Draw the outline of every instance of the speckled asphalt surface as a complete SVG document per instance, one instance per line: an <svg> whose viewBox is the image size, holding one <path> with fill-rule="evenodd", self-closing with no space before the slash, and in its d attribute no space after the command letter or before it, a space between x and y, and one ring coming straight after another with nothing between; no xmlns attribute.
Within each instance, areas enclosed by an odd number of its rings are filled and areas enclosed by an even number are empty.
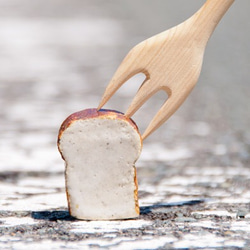
<svg viewBox="0 0 250 250"><path fill-rule="evenodd" d="M250 54L249 35L250 23L248 17L250 2L246 0L236 1L217 28L207 47L201 76L198 84L188 99L167 123L145 141L141 157L137 164L141 213L139 219L119 221L78 221L68 215L64 185L64 164L56 148L57 132L61 123L69 114L82 109L96 107L109 80L122 59L135 44L183 21L201 6L204 1L187 0L151 0L121 1L88 0L56 1L0 0L0 206L0 249L188 249L249 249L250 243L250 116L249 107L250 91L249 78ZM125 111L141 81L140 75L126 84L105 107ZM142 132L166 97L160 93L146 104L134 117Z"/></svg>

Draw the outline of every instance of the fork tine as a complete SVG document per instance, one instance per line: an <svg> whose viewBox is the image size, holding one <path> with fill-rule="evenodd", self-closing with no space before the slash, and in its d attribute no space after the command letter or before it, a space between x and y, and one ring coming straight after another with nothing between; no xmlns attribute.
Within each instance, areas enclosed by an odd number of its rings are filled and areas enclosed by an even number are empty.
<svg viewBox="0 0 250 250"><path fill-rule="evenodd" d="M97 109L101 109L115 93L126 81L135 75L142 72L142 67L137 63L135 63L138 58L140 51L137 49L138 45L133 48L130 51L123 60L116 71L107 87L103 95L99 105Z"/></svg>
<svg viewBox="0 0 250 250"><path fill-rule="evenodd" d="M121 64L121 65L116 72L112 78L110 82L105 90L101 100L97 109L101 109L115 93L126 81L136 74L140 72L136 70L134 70L129 73L128 74L128 69L127 69L123 66L126 64Z"/></svg>
<svg viewBox="0 0 250 250"><path fill-rule="evenodd" d="M172 93L160 109L153 118L145 131L142 136L143 141L145 139L152 133L157 129L179 108L186 98L186 96L184 95L178 96Z"/></svg>
<svg viewBox="0 0 250 250"><path fill-rule="evenodd" d="M151 79L148 77L147 77L142 84L132 101L125 114L127 117L131 117L147 100L157 92L159 91L159 87L158 89L157 85L152 85L151 83Z"/></svg>

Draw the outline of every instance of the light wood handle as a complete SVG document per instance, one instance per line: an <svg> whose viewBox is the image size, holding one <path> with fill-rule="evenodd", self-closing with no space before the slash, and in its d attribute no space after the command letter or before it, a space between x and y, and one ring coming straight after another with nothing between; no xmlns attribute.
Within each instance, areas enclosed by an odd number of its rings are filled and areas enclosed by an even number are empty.
<svg viewBox="0 0 250 250"><path fill-rule="evenodd" d="M192 23L194 34L199 41L203 40L206 44L218 24L224 15L233 3L236 0L207 0L203 6L191 17L189 21Z"/></svg>

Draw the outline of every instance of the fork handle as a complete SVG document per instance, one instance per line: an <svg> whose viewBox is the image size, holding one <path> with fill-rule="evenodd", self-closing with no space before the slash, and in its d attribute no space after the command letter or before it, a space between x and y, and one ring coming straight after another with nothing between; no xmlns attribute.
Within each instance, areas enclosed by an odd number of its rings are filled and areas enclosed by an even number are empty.
<svg viewBox="0 0 250 250"><path fill-rule="evenodd" d="M190 20L194 29L195 35L196 37L199 41L204 40L205 45L206 44L216 27L224 15L230 7L233 4L234 0L207 0L203 6L190 18Z"/></svg>

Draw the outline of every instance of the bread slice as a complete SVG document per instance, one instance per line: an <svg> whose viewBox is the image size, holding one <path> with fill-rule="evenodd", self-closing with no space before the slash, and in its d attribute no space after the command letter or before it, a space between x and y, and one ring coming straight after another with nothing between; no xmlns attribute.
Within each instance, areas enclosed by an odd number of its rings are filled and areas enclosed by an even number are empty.
<svg viewBox="0 0 250 250"><path fill-rule="evenodd" d="M138 188L137 183L136 170L134 165L141 152L142 146L142 141L141 136L136 125L133 121L117 111L92 109L88 109L70 115L63 123L59 131L58 140L58 148L66 164L65 176L66 182L66 190L70 214L78 219L95 220L106 220L134 218L139 216L138 196L137 194Z"/></svg>

